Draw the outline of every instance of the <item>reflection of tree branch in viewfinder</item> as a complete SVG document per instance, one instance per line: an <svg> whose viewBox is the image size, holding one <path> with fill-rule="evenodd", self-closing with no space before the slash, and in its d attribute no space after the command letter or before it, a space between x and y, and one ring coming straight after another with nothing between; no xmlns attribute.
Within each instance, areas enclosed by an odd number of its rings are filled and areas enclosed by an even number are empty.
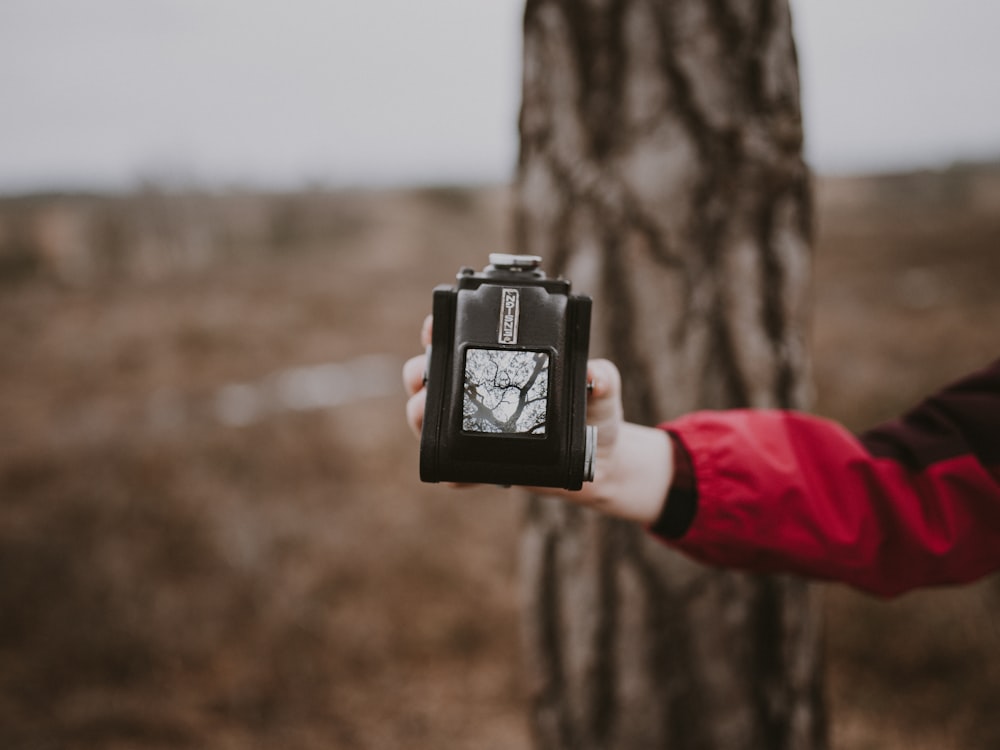
<svg viewBox="0 0 1000 750"><path fill-rule="evenodd" d="M517 407L515 411L507 421L507 426L515 428L520 417L523 412L527 402L527 397L535 383L547 364L547 355L543 353L537 352L533 354L534 364L534 368L528 380L521 389ZM528 432L534 432L533 426Z"/></svg>
<svg viewBox="0 0 1000 750"><path fill-rule="evenodd" d="M505 392L511 389L518 389L516 378L511 377L510 366L501 369L498 364L492 380L492 385L495 389L504 391Z"/></svg>
<svg viewBox="0 0 1000 750"><path fill-rule="evenodd" d="M474 407L476 411L472 419L482 421L492 425L499 431L502 431L503 427L492 410L481 401L477 384L466 384L464 388L464 392L467 399Z"/></svg>
<svg viewBox="0 0 1000 750"><path fill-rule="evenodd" d="M518 352L510 352L505 367L500 367L498 362L506 353L502 351L489 350L489 362L495 369L492 379L491 388L487 389L488 394L495 403L490 407L494 412L506 404L514 404L515 409L522 391L519 377L512 376L511 372L516 365L519 372L525 368L517 364ZM497 424L501 427L509 422L502 422L498 420Z"/></svg>
<svg viewBox="0 0 1000 750"><path fill-rule="evenodd" d="M547 421L546 417L547 415L544 409L541 412L542 420L531 423L533 424L530 430L530 434L545 434ZM526 402L525 409L537 403L542 403L543 405L547 403L547 395L543 395L536 398L530 399ZM536 413L535 418L537 420L538 416Z"/></svg>
<svg viewBox="0 0 1000 750"><path fill-rule="evenodd" d="M500 374L502 372L498 362L492 357L488 357L485 362L486 368L493 368L493 374L479 379L479 383L484 383L488 380L496 381Z"/></svg>

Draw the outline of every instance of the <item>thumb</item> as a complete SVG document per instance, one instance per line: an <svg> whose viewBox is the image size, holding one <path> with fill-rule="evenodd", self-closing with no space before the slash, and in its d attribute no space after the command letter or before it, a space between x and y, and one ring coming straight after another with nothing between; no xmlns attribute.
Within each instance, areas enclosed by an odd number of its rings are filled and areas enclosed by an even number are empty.
<svg viewBox="0 0 1000 750"><path fill-rule="evenodd" d="M587 423L598 427L598 446L613 444L617 436L618 428L623 419L623 410L621 398L621 378L618 368L608 359L596 359L588 362L588 382L591 388L587 406Z"/></svg>

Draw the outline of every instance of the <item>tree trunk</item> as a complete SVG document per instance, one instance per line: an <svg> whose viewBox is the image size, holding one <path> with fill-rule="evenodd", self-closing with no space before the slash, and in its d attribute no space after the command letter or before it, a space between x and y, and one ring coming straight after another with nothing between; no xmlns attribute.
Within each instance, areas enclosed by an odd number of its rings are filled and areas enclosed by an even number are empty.
<svg viewBox="0 0 1000 750"><path fill-rule="evenodd" d="M515 226L517 251L544 256L547 268L571 278L575 290L594 296L593 353L614 359L623 372L627 419L649 425L697 408L806 407L808 389L803 334L809 271L810 209L809 174L803 162L797 66L787 0L528 0L524 20L524 68ZM537 748L760 748L821 748L827 745L822 693L821 616L815 596L802 580L707 570L670 551L633 525L608 520L550 498L531 499L521 549L526 598L524 618L534 734Z"/></svg>

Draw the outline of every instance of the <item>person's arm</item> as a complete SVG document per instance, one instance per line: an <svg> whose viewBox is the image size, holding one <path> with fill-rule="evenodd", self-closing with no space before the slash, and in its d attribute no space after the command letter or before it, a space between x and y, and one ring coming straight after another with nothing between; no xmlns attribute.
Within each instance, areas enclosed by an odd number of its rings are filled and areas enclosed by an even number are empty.
<svg viewBox="0 0 1000 750"><path fill-rule="evenodd" d="M840 581L887 597L920 586L968 582L1000 568L1000 361L931 397L907 415L856 437L833 422L787 411L698 412L662 426L674 439L675 474L668 501L650 530L675 547L704 562L759 571L781 571Z"/></svg>
<svg viewBox="0 0 1000 750"><path fill-rule="evenodd" d="M588 422L599 425L595 480L576 492L548 488L540 491L641 524L671 545L704 562L763 572L787 572L840 581L888 597L919 586L967 582L1000 568L1000 362L942 391L907 415L856 438L834 422L780 410L700 412L654 428L627 423L622 418L619 372L611 362L591 361L588 372L595 385L588 402ZM403 375L408 393L407 421L418 436L424 411L423 355L407 361ZM430 318L424 324L423 341L430 341Z"/></svg>

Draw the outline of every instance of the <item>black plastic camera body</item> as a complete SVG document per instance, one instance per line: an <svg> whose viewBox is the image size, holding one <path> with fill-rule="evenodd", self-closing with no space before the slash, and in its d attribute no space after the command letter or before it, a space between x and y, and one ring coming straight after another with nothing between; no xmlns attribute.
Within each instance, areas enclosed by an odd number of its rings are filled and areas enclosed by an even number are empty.
<svg viewBox="0 0 1000 750"><path fill-rule="evenodd" d="M425 412L420 446L420 476L423 481L559 487L573 490L592 480L597 428L586 426L587 367L591 308L590 297L570 294L570 281L546 278L537 256L490 254L490 264L480 274L469 268L460 269L455 286L438 286L433 293L433 335L428 357Z"/></svg>

